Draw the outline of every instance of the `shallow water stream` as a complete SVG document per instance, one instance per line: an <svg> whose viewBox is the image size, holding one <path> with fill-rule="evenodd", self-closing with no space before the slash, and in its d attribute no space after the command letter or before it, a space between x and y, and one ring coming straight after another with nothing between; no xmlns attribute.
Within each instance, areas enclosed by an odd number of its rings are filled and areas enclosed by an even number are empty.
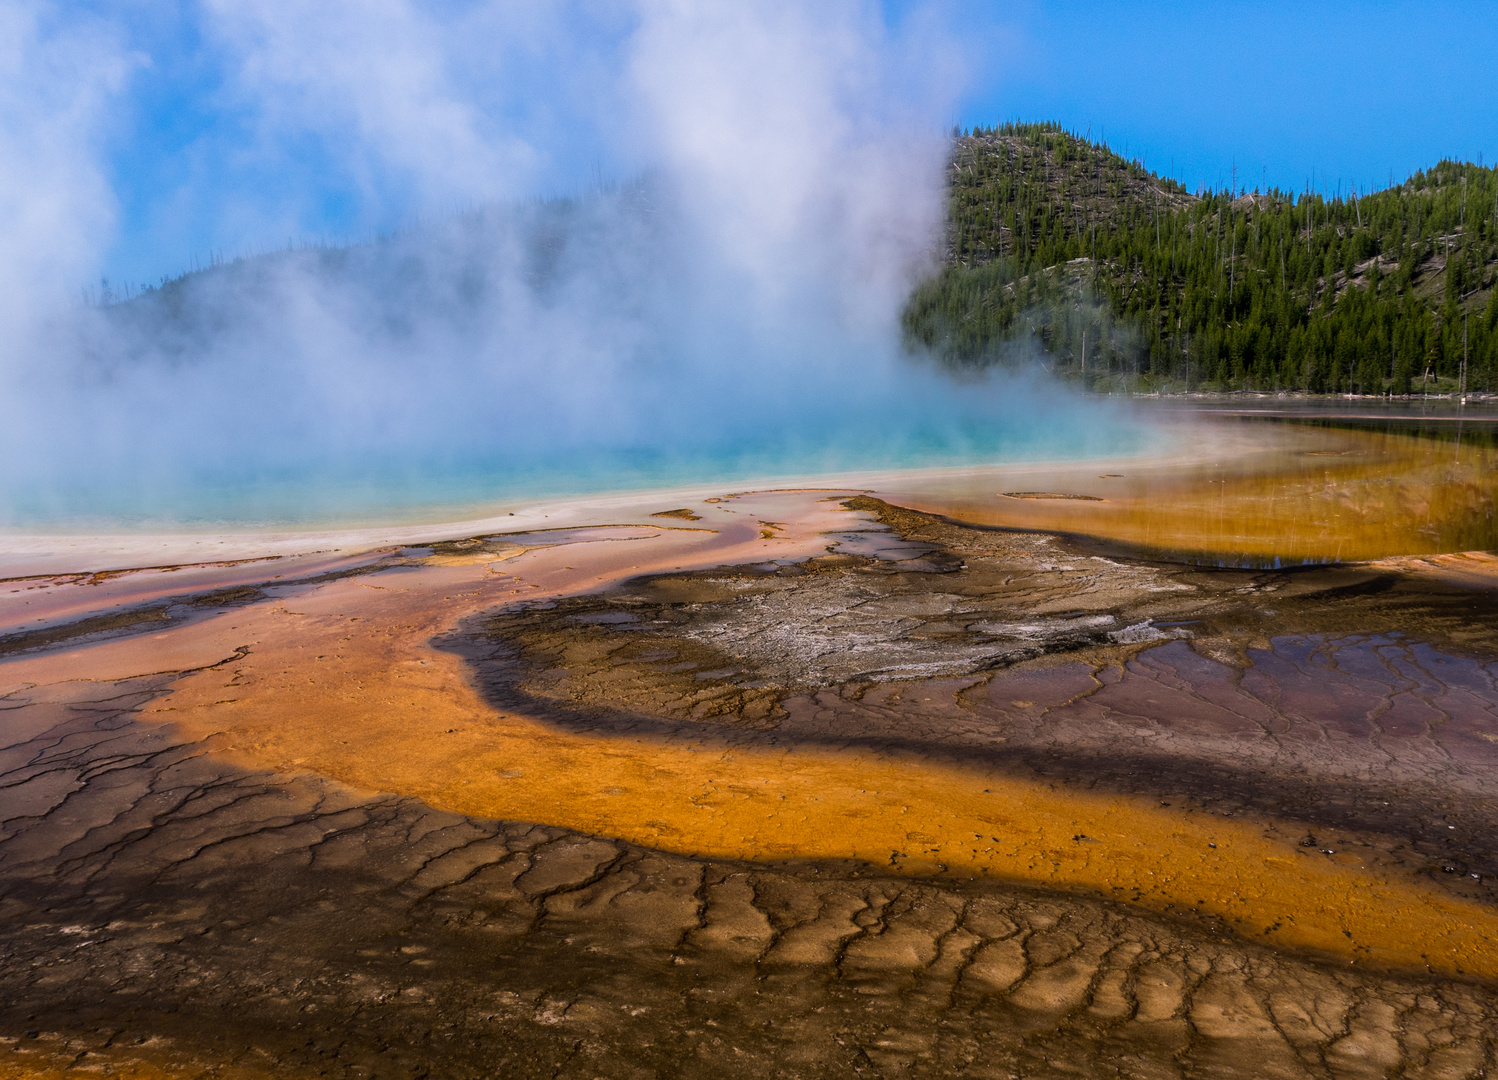
<svg viewBox="0 0 1498 1080"><path fill-rule="evenodd" d="M983 471L906 484L891 494L892 501L973 524L1069 533L1121 544L1141 554L1215 565L1270 567L1498 548L1498 456L1494 436L1498 423L1493 416L1427 416L1392 410L1383 415L1303 409L1248 413L1168 412L1176 439L1191 451L1173 459L1144 459L1087 467L1074 464L1008 471L998 478Z"/></svg>

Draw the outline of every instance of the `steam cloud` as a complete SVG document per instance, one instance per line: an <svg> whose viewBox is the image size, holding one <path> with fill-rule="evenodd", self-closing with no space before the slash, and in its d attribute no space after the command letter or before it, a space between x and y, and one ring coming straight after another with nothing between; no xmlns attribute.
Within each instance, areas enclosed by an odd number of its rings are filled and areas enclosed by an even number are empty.
<svg viewBox="0 0 1498 1080"><path fill-rule="evenodd" d="M875 6L848 0L816 5L767 2L716 5L650 0L600 19L592 6L472 4L441 11L406 0L338 0L317 4L206 0L199 29L228 60L228 96L254 115L255 153L292 155L309 143L348 178L365 206L425 213L425 222L369 245L284 252L223 266L132 302L81 309L71 297L107 253L115 207L103 137L149 62L122 28L22 3L0 13L0 283L9 334L0 354L0 508L11 523L73 517L288 517L395 500L458 501L560 488L723 474L807 472L1041 445L1053 451L1110 443L1121 429L1077 421L1079 405L1017 379L959 384L901 354L897 315L913 283L932 266L942 213L943 125L958 87L930 74L961 69L961 56L918 14L891 31ZM622 179L563 199L535 199L591 149ZM266 235L298 211L295 192L276 200L241 190L224 207Z"/></svg>

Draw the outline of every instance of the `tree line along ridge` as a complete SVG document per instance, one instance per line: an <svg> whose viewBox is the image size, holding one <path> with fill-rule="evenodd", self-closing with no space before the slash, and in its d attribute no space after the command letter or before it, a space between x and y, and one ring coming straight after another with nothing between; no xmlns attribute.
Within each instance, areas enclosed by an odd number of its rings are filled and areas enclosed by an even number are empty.
<svg viewBox="0 0 1498 1080"><path fill-rule="evenodd" d="M1498 170L1449 159L1383 191L1338 193L1228 190L1189 192L1181 185L1053 123L1012 123L954 132L947 174L949 212L940 271L915 289L901 317L907 344L957 368L1031 362L1096 389L1153 391L1238 390L1379 394L1496 391L1498 380Z"/></svg>

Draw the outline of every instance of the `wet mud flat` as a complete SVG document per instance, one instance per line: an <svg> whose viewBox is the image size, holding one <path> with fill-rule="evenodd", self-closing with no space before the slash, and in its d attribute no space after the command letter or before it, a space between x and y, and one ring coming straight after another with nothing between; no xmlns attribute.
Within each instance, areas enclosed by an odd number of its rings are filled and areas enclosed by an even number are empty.
<svg viewBox="0 0 1498 1080"><path fill-rule="evenodd" d="M969 528L848 493L783 493L694 505L696 531L481 538L390 552L355 574L306 578L165 609L170 616L12 644L0 714L0 1075L681 1076L1478 1076L1493 1068L1498 950L1484 935L1495 920L1498 604L1492 595L1384 566L1231 572L1133 560L1049 536Z"/></svg>

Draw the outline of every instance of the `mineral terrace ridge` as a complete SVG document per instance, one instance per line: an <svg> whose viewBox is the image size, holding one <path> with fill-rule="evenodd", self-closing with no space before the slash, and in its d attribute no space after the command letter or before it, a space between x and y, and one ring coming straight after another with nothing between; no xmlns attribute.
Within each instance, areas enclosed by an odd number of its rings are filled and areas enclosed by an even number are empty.
<svg viewBox="0 0 1498 1080"><path fill-rule="evenodd" d="M1498 607L1490 561L1478 556L1280 570L1227 570L1157 562L1054 535L967 526L847 489L727 494L409 546L5 581L19 614L0 641L0 1037L0 1075L243 1076L1478 1076L1494 1067L1498 961L1495 669Z"/></svg>

